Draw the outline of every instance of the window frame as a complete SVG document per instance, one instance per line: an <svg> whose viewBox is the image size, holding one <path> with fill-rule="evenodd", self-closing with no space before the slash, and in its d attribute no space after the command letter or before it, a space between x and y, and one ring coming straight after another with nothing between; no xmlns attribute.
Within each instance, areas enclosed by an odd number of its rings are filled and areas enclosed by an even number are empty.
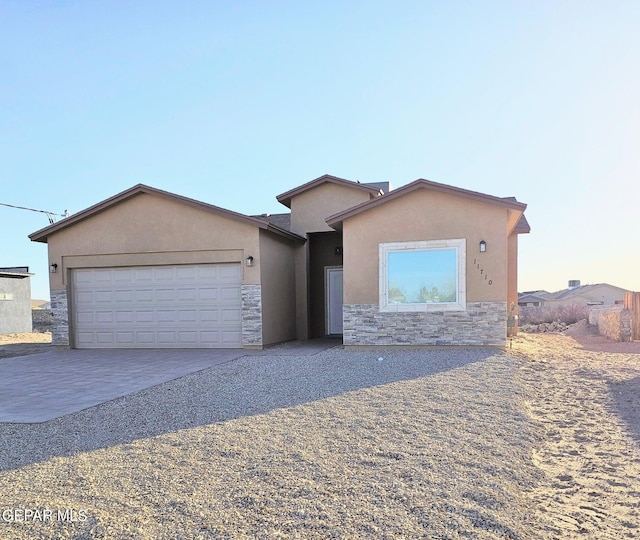
<svg viewBox="0 0 640 540"><path fill-rule="evenodd" d="M466 311L466 238L454 239L379 243L379 311L384 312L431 312L454 311ZM456 249L457 279L457 302L427 303L388 303L388 257L389 253L417 251L442 250L445 249Z"/></svg>

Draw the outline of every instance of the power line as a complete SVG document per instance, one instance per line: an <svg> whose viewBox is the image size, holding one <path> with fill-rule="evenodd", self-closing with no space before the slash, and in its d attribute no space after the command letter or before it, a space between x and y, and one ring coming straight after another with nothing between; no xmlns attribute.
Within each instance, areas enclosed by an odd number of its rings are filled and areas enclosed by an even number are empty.
<svg viewBox="0 0 640 540"><path fill-rule="evenodd" d="M41 213L47 215L49 221L52 225L55 221L54 216L59 217L67 217L68 214L65 211L65 214L58 214L48 211L35 209L21 206L13 205L5 203L0 203L1 207L2 206L30 211Z"/></svg>

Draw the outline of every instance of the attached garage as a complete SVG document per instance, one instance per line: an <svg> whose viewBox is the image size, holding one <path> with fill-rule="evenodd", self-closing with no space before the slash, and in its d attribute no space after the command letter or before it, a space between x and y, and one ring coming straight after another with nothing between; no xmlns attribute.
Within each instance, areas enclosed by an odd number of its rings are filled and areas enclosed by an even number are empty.
<svg viewBox="0 0 640 540"><path fill-rule="evenodd" d="M77 348L236 348L242 346L241 265L230 264L175 265L80 269L71 270L71 312L74 343Z"/></svg>

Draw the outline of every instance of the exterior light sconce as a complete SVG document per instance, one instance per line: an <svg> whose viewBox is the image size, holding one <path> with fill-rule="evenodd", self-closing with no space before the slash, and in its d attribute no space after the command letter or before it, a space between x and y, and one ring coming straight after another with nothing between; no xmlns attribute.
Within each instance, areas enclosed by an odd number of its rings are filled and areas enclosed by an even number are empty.
<svg viewBox="0 0 640 540"><path fill-rule="evenodd" d="M57 267L58 267L57 263L52 263L50 266L50 273L54 274L55 273L57 272Z"/></svg>
<svg viewBox="0 0 640 540"><path fill-rule="evenodd" d="M486 241L482 240L479 244L479 251L482 253L486 252L486 250L487 246Z"/></svg>
<svg viewBox="0 0 640 540"><path fill-rule="evenodd" d="M253 256L248 256L246 259L246 266L249 267L253 266L253 262L254 260Z"/></svg>

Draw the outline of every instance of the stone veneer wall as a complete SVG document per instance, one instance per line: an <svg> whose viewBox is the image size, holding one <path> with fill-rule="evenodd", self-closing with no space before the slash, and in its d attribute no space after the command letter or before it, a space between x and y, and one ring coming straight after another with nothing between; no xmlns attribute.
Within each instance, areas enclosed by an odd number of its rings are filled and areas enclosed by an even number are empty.
<svg viewBox="0 0 640 540"><path fill-rule="evenodd" d="M589 323L598 327L598 333L616 341L631 341L631 326L633 315L631 311L623 307L625 306L617 305L619 306L599 307L591 308L589 312Z"/></svg>
<svg viewBox="0 0 640 540"><path fill-rule="evenodd" d="M343 341L345 346L426 345L461 345L506 346L506 302L468 302L466 311L434 312L380 312L377 304L343 305Z"/></svg>
<svg viewBox="0 0 640 540"><path fill-rule="evenodd" d="M262 346L262 316L261 289L261 285L241 285L242 309L242 346Z"/></svg>
<svg viewBox="0 0 640 540"><path fill-rule="evenodd" d="M51 306L52 320L51 324L52 340L52 345L65 346L69 346L69 327L67 290L51 290Z"/></svg>

